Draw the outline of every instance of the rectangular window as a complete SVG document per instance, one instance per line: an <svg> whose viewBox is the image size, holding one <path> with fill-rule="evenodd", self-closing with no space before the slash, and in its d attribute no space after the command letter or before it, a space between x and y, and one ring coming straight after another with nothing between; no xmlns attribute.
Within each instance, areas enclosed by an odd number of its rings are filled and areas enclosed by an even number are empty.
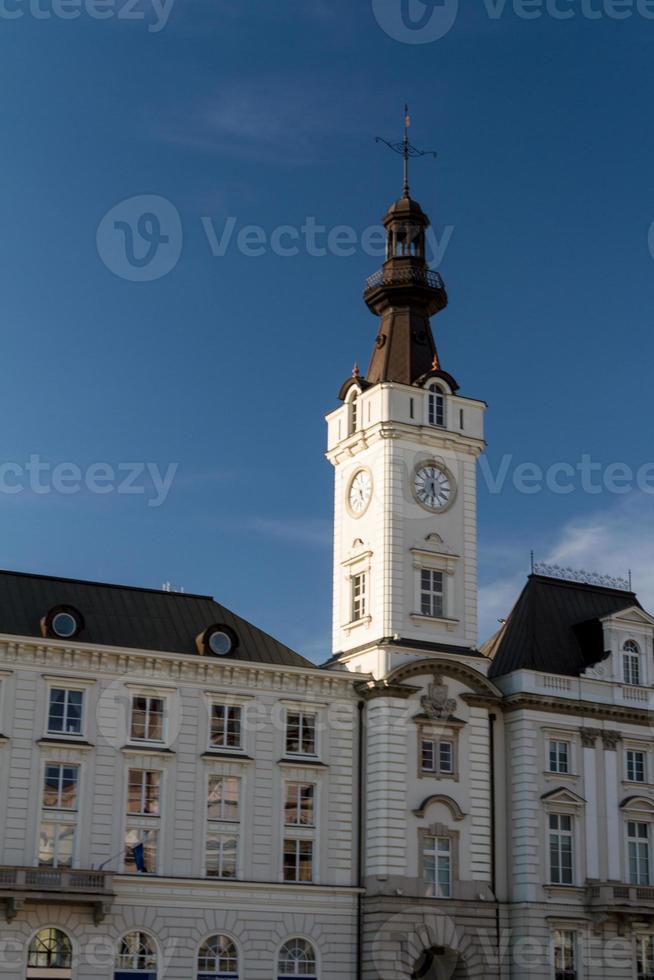
<svg viewBox="0 0 654 980"><path fill-rule="evenodd" d="M352 576L351 584L352 592L352 609L351 614L352 622L356 622L365 618L367 614L367 575L364 571Z"/></svg>
<svg viewBox="0 0 654 980"><path fill-rule="evenodd" d="M128 813L141 815L156 816L160 815L160 804L161 772L138 769L130 769L128 775Z"/></svg>
<svg viewBox="0 0 654 980"><path fill-rule="evenodd" d="M127 828L125 839L125 873L144 873L157 874L159 833L158 829L151 829L143 827Z"/></svg>
<svg viewBox="0 0 654 980"><path fill-rule="evenodd" d="M633 686L639 686L641 682L640 677L640 658L638 654L627 653L629 654L623 654L624 683Z"/></svg>
<svg viewBox="0 0 654 980"><path fill-rule="evenodd" d="M155 696L145 696L139 695L132 698L131 739L137 741L162 742L163 738L165 702L163 698Z"/></svg>
<svg viewBox="0 0 654 980"><path fill-rule="evenodd" d="M300 712L289 712L287 716L286 729L286 753L296 755L316 755L316 715Z"/></svg>
<svg viewBox="0 0 654 980"><path fill-rule="evenodd" d="M211 746L224 749L242 749L242 707L220 704L212 704L211 711L211 734L210 738Z"/></svg>
<svg viewBox="0 0 654 980"><path fill-rule="evenodd" d="M47 763L45 767L42 805L46 809L51 809L69 811L76 811L78 806L79 767L75 765L68 765L53 763Z"/></svg>
<svg viewBox="0 0 654 980"><path fill-rule="evenodd" d="M206 873L208 877L227 879L235 879L237 875L238 838L236 836L210 831L207 836L206 859Z"/></svg>
<svg viewBox="0 0 654 980"><path fill-rule="evenodd" d="M53 687L50 691L48 721L48 730L49 734L82 735L82 718L83 692L79 691Z"/></svg>
<svg viewBox="0 0 654 980"><path fill-rule="evenodd" d="M651 885L650 862L650 846L649 823L628 822L627 828L628 838L629 880L632 885Z"/></svg>
<svg viewBox="0 0 654 980"><path fill-rule="evenodd" d="M286 826L314 826L314 811L315 785L308 783L287 783L285 800L284 819Z"/></svg>
<svg viewBox="0 0 654 980"><path fill-rule="evenodd" d="M637 943L637 980L654 980L654 937L650 935L646 936L639 936L636 941Z"/></svg>
<svg viewBox="0 0 654 980"><path fill-rule="evenodd" d="M421 745L422 772L449 775L454 775L454 741L447 739L423 738Z"/></svg>
<svg viewBox="0 0 654 980"><path fill-rule="evenodd" d="M72 823L57 822L44 820L41 824L40 830L39 853L39 865L43 867L60 868L71 868L73 863L73 856L76 826Z"/></svg>
<svg viewBox="0 0 654 980"><path fill-rule="evenodd" d="M307 840L285 839L283 857L283 877L285 882L310 883L313 878L313 842Z"/></svg>
<svg viewBox="0 0 654 980"><path fill-rule="evenodd" d="M555 980L576 980L577 976L577 958L576 954L577 938L575 933L571 931L563 931L557 930L554 934L553 940L554 954Z"/></svg>
<svg viewBox="0 0 654 980"><path fill-rule="evenodd" d="M571 816L562 814L550 814L549 819L550 880L552 884L572 885L574 880L573 865L573 828Z"/></svg>
<svg viewBox="0 0 654 980"><path fill-rule="evenodd" d="M429 424L440 426L444 426L445 422L445 402L443 394L433 386L429 394Z"/></svg>
<svg viewBox="0 0 654 980"><path fill-rule="evenodd" d="M646 757L644 751L628 750L626 754L626 759L627 781L636 782L644 783L646 780Z"/></svg>
<svg viewBox="0 0 654 980"><path fill-rule="evenodd" d="M207 814L209 820L214 820L232 822L239 822L240 779L236 777L230 777L211 775L209 779Z"/></svg>
<svg viewBox="0 0 654 980"><path fill-rule="evenodd" d="M549 740L549 771L553 773L566 774L570 774L570 743L566 741L554 740Z"/></svg>
<svg viewBox="0 0 654 980"><path fill-rule="evenodd" d="M428 884L430 896L438 898L452 898L452 842L450 838L432 837L426 837L423 854L425 878Z"/></svg>
<svg viewBox="0 0 654 980"><path fill-rule="evenodd" d="M442 618L444 614L444 576L442 572L438 571L423 569L421 572L421 614L427 616L437 618Z"/></svg>

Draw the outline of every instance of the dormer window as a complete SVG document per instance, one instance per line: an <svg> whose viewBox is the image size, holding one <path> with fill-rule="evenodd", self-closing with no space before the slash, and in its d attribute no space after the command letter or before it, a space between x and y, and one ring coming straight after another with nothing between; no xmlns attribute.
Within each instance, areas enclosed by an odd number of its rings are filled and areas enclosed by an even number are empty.
<svg viewBox="0 0 654 980"><path fill-rule="evenodd" d="M50 610L41 622L43 636L60 639L71 639L79 634L84 627L84 621L80 613L72 607L60 606Z"/></svg>
<svg viewBox="0 0 654 980"><path fill-rule="evenodd" d="M229 656L238 646L238 638L235 632L228 626L218 624L210 627L201 634L196 640L199 652L205 655L224 657Z"/></svg>
<svg viewBox="0 0 654 980"><path fill-rule="evenodd" d="M640 648L636 642L632 640L628 640L623 647L623 675L624 683L633 686L638 686L642 683L641 678L641 665Z"/></svg>
<svg viewBox="0 0 654 980"><path fill-rule="evenodd" d="M430 425L445 427L445 397L442 389L438 384L433 384L429 386L428 407L428 420Z"/></svg>

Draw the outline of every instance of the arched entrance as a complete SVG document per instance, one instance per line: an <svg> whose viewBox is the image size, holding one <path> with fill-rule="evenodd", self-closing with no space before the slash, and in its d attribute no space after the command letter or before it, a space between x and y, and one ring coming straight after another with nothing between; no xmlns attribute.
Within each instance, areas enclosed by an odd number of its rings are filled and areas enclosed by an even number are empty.
<svg viewBox="0 0 654 980"><path fill-rule="evenodd" d="M440 946L433 946L424 950L414 963L411 980L467 980L468 976L464 960L457 951Z"/></svg>
<svg viewBox="0 0 654 980"><path fill-rule="evenodd" d="M69 980L72 976L72 946L69 937L62 931L55 928L49 927L40 930L33 938L29 946L26 976L27 980Z"/></svg>

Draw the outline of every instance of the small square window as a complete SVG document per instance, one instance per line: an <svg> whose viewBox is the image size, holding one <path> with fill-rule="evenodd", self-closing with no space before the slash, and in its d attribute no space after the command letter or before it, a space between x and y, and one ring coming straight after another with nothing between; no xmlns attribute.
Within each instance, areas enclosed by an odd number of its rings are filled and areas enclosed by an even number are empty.
<svg viewBox="0 0 654 980"><path fill-rule="evenodd" d="M421 768L423 773L450 776L455 775L455 741L451 738L444 738L433 736L421 738Z"/></svg>

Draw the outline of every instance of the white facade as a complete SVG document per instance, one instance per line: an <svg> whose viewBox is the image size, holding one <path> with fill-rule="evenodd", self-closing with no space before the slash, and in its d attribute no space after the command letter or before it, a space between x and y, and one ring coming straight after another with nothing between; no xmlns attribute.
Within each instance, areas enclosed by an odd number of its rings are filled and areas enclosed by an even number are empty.
<svg viewBox="0 0 654 980"><path fill-rule="evenodd" d="M0 730L5 735L0 750L0 836L0 892L7 920L0 928L5 955L0 956L0 976L13 980L24 977L112 978L119 938L136 929L148 933L158 952L158 977L185 980L196 976L199 949L208 936L219 934L232 940L239 956L235 976L268 979L276 974L280 946L299 936L312 944L322 977L352 976L355 961L357 892L353 859L357 806L352 760L357 756L355 699L347 677L320 671L169 655L0 636ZM52 926L64 930L73 947L72 972L26 971L29 944L36 931ZM82 722L78 734L52 733L52 690L82 694ZM242 738L235 747L217 746L212 735L212 705L240 708ZM284 840L308 842L314 851L307 883L284 881ZM208 877L207 843L211 834L237 840L236 868L223 868L229 878ZM315 720L315 751L287 752L288 717L299 712ZM313 787L313 812L308 827L288 823L289 783ZM134 698L152 698L164 702L163 725L134 737ZM146 873L124 864L131 832L147 834L158 842ZM44 799L46 766L74 769L76 787L67 799ZM215 805L209 821L208 796L211 777L229 779L229 809ZM147 807L135 805L127 784L140 772L148 772ZM72 860L67 861L68 829L72 831ZM156 810L156 815L127 810Z"/></svg>

